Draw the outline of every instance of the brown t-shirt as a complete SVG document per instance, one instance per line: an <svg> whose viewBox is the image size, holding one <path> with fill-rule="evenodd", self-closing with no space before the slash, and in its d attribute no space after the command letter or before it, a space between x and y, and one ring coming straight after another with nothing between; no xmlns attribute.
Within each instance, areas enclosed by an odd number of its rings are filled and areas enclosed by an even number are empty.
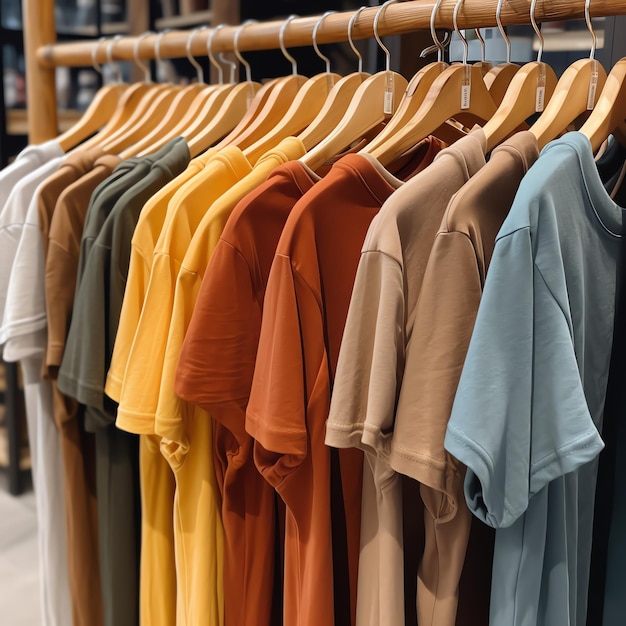
<svg viewBox="0 0 626 626"><path fill-rule="evenodd" d="M324 445L324 433L334 372L360 251L369 224L387 198L402 184L374 161L359 155L347 155L295 205L283 230L270 273L263 310L259 347L246 417L246 429L255 440L254 455L257 467L283 498L287 508L285 549L284 624L324 625L355 623L357 574L360 543L360 514L363 458L360 450L333 451ZM421 161L414 169L427 165Z"/></svg>
<svg viewBox="0 0 626 626"><path fill-rule="evenodd" d="M252 438L245 432L245 411L249 396L258 344L264 295L271 264L283 227L294 205L319 178L296 160L278 167L263 184L238 204L228 221L207 268L182 349L177 371L176 394L210 413L214 421L214 447L217 479L222 493L222 517L225 539L224 570L225 622L244 626L268 626L277 622L272 619L273 578L276 528L274 490L256 469L252 453ZM280 616L283 607L274 608L274 613Z"/></svg>
<svg viewBox="0 0 626 626"><path fill-rule="evenodd" d="M104 155L100 148L95 147L88 150L79 149L67 155L63 162L56 172L48 178L40 188L38 199L39 225L41 230L44 249L44 259L47 254L50 224L56 203L63 191L93 168L97 160Z"/></svg>

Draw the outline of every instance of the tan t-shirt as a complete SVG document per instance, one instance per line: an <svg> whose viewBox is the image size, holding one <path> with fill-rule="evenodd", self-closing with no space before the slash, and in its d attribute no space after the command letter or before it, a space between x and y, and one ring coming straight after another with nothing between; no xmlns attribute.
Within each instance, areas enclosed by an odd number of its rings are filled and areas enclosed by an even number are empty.
<svg viewBox="0 0 626 626"><path fill-rule="evenodd" d="M410 328L398 345L402 347L401 365L394 391L398 399L392 424L383 424L382 446L377 446L375 421L373 431L363 437L396 470L419 481L426 512L426 537L417 590L419 623L438 625L488 624L490 575L493 534L480 524L475 524L466 560L466 549L472 521L464 501L463 490L464 468L443 450L444 436L496 235L510 207L521 178L538 156L536 140L528 133L521 133L494 151L489 163L460 189L447 207L437 233L432 232L437 217L430 210L412 214L422 222L420 236L411 233L411 220L403 221L401 257L394 256L402 283L417 288L413 299L403 289L400 299L413 304L407 308ZM345 390L333 399L333 415L348 416L339 402ZM438 184L434 166L429 172L431 184ZM445 176L449 183L455 175L449 164ZM362 283L371 292L360 295L371 298L373 285ZM460 582L460 603L457 615L459 578ZM369 427L366 409L364 430ZM396 317L397 324L407 322ZM421 182L417 179L406 188ZM414 199L419 191L414 187Z"/></svg>
<svg viewBox="0 0 626 626"><path fill-rule="evenodd" d="M451 198L485 163L486 137L479 129L438 154L433 164L393 194L371 225L363 247L340 352L325 441L329 445L340 447L359 447L368 452L366 468L373 478L364 480L366 488L371 479L376 487L375 495L364 489L362 544L362 561L359 571L358 624L404 625L404 579L401 482L390 466L390 449L396 414L396 408L404 373L406 348L412 337L416 308L424 272L441 219ZM436 566L441 512L439 503L423 497L426 535L417 591L418 621L420 625L445 626L448 622L440 619L434 598L445 597ZM453 547L446 544L441 547L443 553ZM447 573L446 564L441 563L441 573ZM470 518L468 511L465 516L468 525Z"/></svg>

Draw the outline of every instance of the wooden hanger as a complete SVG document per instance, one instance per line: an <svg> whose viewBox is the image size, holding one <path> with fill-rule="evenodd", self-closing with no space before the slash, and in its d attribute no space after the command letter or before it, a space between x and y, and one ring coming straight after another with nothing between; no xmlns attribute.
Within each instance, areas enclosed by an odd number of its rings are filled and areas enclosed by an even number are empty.
<svg viewBox="0 0 626 626"><path fill-rule="evenodd" d="M446 42L441 42L437 35L435 26L436 18L442 0L438 0L435 4L431 13L430 28L434 46L423 51L419 56L424 57L436 48L438 52L438 60L420 69L409 82L406 90L398 108L389 122L381 132L366 146L360 151L364 153L371 153L391 138L397 132L405 127L416 114L422 104L435 80L449 65L443 61Z"/></svg>
<svg viewBox="0 0 626 626"><path fill-rule="evenodd" d="M196 70L198 82L181 90L173 100L166 114L152 131L148 133L136 143L123 152L120 156L124 158L137 154L149 154L157 150L171 139L183 135L183 131L193 120L195 115L204 104L219 88L215 85L206 85L204 81L204 73L202 68L191 54L191 45L196 34L207 28L199 27L191 32L186 45L188 59ZM221 65L214 59L211 48L214 35L223 25L214 29L208 40L207 46L210 58L220 72L220 85L226 89L230 89L233 85L222 85L223 79L223 71Z"/></svg>
<svg viewBox="0 0 626 626"><path fill-rule="evenodd" d="M590 57L576 61L568 67L559 80L552 98L539 118L530 129L537 139L540 149L564 132L570 124L580 116L592 110L595 105L598 96L602 91L607 79L606 72L600 63L595 60L596 37L589 14L589 8L590 0L586 0L585 9L585 15L588 29L592 36L592 47ZM537 1L533 0L533 6Z"/></svg>
<svg viewBox="0 0 626 626"><path fill-rule="evenodd" d="M352 29L359 15L366 7L362 6L354 13L349 22L348 29L348 41L358 60L358 71L341 78L332 88L321 110L316 117L298 137L303 143L308 151L318 144L334 130L347 110L357 89L369 75L363 72L363 61L360 53L354 44L352 37ZM315 28L313 36L316 52L327 62L327 71L329 71L328 59L319 52L316 41L316 33L324 18L324 15Z"/></svg>
<svg viewBox="0 0 626 626"><path fill-rule="evenodd" d="M546 103L550 102L557 84L557 78L553 69L541 60L543 52L544 42L543 37L534 17L534 8L531 8L531 22L539 40L540 45L536 61L525 64L514 76L506 93L494 116L484 125L483 130L487 138L487 150L490 151L513 132L518 129L533 115L544 110ZM501 32L505 35L502 27Z"/></svg>
<svg viewBox="0 0 626 626"><path fill-rule="evenodd" d="M333 88L340 78L337 74L330 72L330 60L322 54L317 43L317 35L319 28L328 15L336 12L330 11L324 13L313 29L312 44L317 55L325 62L326 72L311 78L301 87L288 110L280 121L270 132L246 149L244 153L251 163L254 163L266 152L274 147L284 138L301 132L309 126L316 118L328 101Z"/></svg>
<svg viewBox="0 0 626 626"><path fill-rule="evenodd" d="M63 151L67 152L104 127L117 110L123 95L129 86L123 83L119 82L111 85L105 85L99 89L78 122L56 139ZM96 59L99 45L93 49L92 59L93 67L102 75L102 67L98 64ZM112 63L112 54L107 46L107 53L111 55L109 59ZM100 43L106 40L102 38ZM109 44L112 48L113 42Z"/></svg>
<svg viewBox="0 0 626 626"><path fill-rule="evenodd" d="M501 20L501 12L503 0L498 0L498 4L496 10L496 21L501 35L505 42L507 51L506 58L506 62L494 66L484 77L484 81L491 96L496 106L500 106L504 98L506 92L515 74L519 71L520 67L518 64L511 63L511 43Z"/></svg>
<svg viewBox="0 0 626 626"><path fill-rule="evenodd" d="M285 21L281 27L279 34L282 54L292 63L292 75L277 80L266 95L265 91L263 95L267 99L261 109L256 111L252 120L244 120L228 135L218 143L216 147L221 148L231 144L244 150L267 135L279 124L289 109L300 89L307 81L305 77L297 74L297 66L294 59L287 51L284 45L284 33L289 23L298 16L291 15Z"/></svg>
<svg viewBox="0 0 626 626"><path fill-rule="evenodd" d="M374 36L386 55L386 70L369 77L359 86L344 116L333 132L299 160L312 169L317 170L354 143L361 140L384 121L389 120L398 107L402 94L406 90L407 82L405 78L390 69L390 53L383 43L378 33L378 23L387 6L396 0L388 0L379 8L374 21Z"/></svg>
<svg viewBox="0 0 626 626"><path fill-rule="evenodd" d="M387 166L406 154L418 143L432 133L448 120L462 115L467 119L484 122L490 119L496 111L496 107L485 86L480 68L467 63L468 49L467 41L458 29L457 16L462 0L455 5L454 16L455 30L464 43L464 56L463 63L449 66L435 79L424 101L413 118L408 123L385 142L369 153Z"/></svg>
<svg viewBox="0 0 626 626"><path fill-rule="evenodd" d="M580 130L590 140L594 153L598 150L601 144L607 139L610 134L614 134L621 145L626 146L626 128L625 124L626 114L626 57L617 62L611 70L597 103L593 111Z"/></svg>
<svg viewBox="0 0 626 626"><path fill-rule="evenodd" d="M141 111L145 113L156 95L165 89L165 86L152 83L149 67L141 62L138 54L140 41L153 33L148 31L138 37L134 47L135 62L144 73L144 80L128 86L121 98L118 107L102 129L95 135L81 145L86 148L101 146L124 126L130 119Z"/></svg>

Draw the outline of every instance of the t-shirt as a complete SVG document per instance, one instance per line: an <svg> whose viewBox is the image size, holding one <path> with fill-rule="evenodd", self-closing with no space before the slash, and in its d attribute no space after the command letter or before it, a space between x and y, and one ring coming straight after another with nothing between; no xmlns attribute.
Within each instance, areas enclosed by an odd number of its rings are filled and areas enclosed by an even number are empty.
<svg viewBox="0 0 626 626"><path fill-rule="evenodd" d="M131 241L131 253L124 297L114 349L106 380L105 391L108 396L119 403L122 382L134 336L139 320L149 280L154 250L164 224L169 202L179 188L203 169L215 152L210 150L191 160L188 166L181 174L165 185L147 201L141 213Z"/></svg>
<svg viewBox="0 0 626 626"><path fill-rule="evenodd" d="M80 178L93 168L98 159L104 154L100 148L95 148L88 150L77 150L67 155L55 173L48 177L41 187L38 194L39 212L39 229L42 233L44 249L44 259L47 252L50 223L57 200L65 188Z"/></svg>
<svg viewBox="0 0 626 626"><path fill-rule="evenodd" d="M254 456L257 467L286 503L284 615L285 624L347 624L355 622L356 584L359 551L362 456L359 450L332 451L324 445L324 433L334 372L361 246L371 221L387 198L402 184L374 161L351 153L340 160L292 209L278 244L265 295L258 351L246 418L246 431L255 439Z"/></svg>
<svg viewBox="0 0 626 626"><path fill-rule="evenodd" d="M279 146L261 157L251 172L222 196L216 200L203 217L182 259L176 282L176 287L159 392L158 406L155 417L155 433L168 440L166 454L181 458L189 444L185 424L198 409L181 400L174 392L176 371L181 349L205 271L227 221L236 205L250 190L255 182L257 186L263 182L269 173L269 168L301 157L307 151L301 141L293 136L282 141Z"/></svg>
<svg viewBox="0 0 626 626"><path fill-rule="evenodd" d="M150 280L125 371L116 424L119 428L139 434L154 434L154 424L175 290L176 279L180 265L195 231L208 208L218 197L251 171L251 166L237 147L227 147L214 156L200 173L182 186L171 199L163 228L154 251Z"/></svg>
<svg viewBox="0 0 626 626"><path fill-rule="evenodd" d="M512 208L499 233L445 438L445 448L467 466L465 496L471 511L496 529L490 620L491 624L582 625L586 618L597 458L603 444L600 438L614 323L617 266L622 225L621 210L608 196L599 177L588 139L575 131L549 144L522 182Z"/></svg>
<svg viewBox="0 0 626 626"><path fill-rule="evenodd" d="M124 192L115 203L102 225L95 219L85 226L82 239L94 241L88 252L76 292L73 315L58 380L59 389L85 405L99 410L92 413L94 420L92 429L114 422L114 412L105 411L104 394L104 383L115 340L124 291L130 253L130 242L140 213L146 201L159 189L183 171L189 161L189 150L185 138L178 138L166 143L160 157L147 159L148 173ZM106 421L98 424L100 417Z"/></svg>
<svg viewBox="0 0 626 626"><path fill-rule="evenodd" d="M483 131L478 130L439 153L430 167L410 181L392 196L372 223L363 247L340 353L326 435L326 444L341 447L357 446L368 452L366 470L371 472L377 495L373 498L365 492L363 510L369 541L362 545L368 556L360 568L358 616L369 623L404 624L404 580L401 482L394 469L420 481L425 519L425 547L418 578L417 599L418 623L438 626L455 625L457 588L471 518L465 507L455 524L450 522L456 513L455 493L450 494L450 501L432 487L442 487L437 468L445 478L457 469L453 463L435 463L436 458L422 451L415 457L424 464L392 466L394 459L405 460L401 445L409 446L416 439L406 441L393 435L400 416L415 410L410 404L402 408L398 404L401 386L411 393L411 369L419 365L419 348L412 350L420 330L415 326L425 271L436 241L437 232L451 198L485 163L486 140ZM430 424L430 431L418 431L431 446L437 446L436 424ZM458 259L451 255L447 258L456 276ZM444 423L441 429L439 447L443 448ZM393 448L392 438L398 445L397 453ZM445 271L447 277L453 280L448 267Z"/></svg>
<svg viewBox="0 0 626 626"><path fill-rule="evenodd" d="M75 298L73 315L58 379L59 390L86 405L85 427L96 433L96 464L102 588L104 603L105 623L114 626L137 624L139 613L139 561L139 524L138 451L136 438L112 427L115 420L115 408L103 402L105 373L112 351L121 307L133 229L144 203L153 193L183 170L190 158L186 141L181 138L169 142L169 149L157 160L153 159L148 174L123 193L115 204L99 232L95 232L95 219L87 226L82 237L94 240L79 281Z"/></svg>
<svg viewBox="0 0 626 626"><path fill-rule="evenodd" d="M249 396L258 344L264 295L271 264L282 229L293 206L313 185L318 177L297 161L278 166L265 182L237 205L227 223L206 270L181 351L177 372L175 392L183 399L210 413L214 423L214 447L216 474L222 497L222 516L225 537L224 578L226 623L254 626L268 626L272 623L274 571L276 521L274 490L256 469L252 453L252 438L245 432L245 411Z"/></svg>
<svg viewBox="0 0 626 626"><path fill-rule="evenodd" d="M36 145L29 145L20 152L12 163L0 170L0 211L3 208L13 188L20 180L28 175L47 162L64 154L60 145L55 139L42 144Z"/></svg>

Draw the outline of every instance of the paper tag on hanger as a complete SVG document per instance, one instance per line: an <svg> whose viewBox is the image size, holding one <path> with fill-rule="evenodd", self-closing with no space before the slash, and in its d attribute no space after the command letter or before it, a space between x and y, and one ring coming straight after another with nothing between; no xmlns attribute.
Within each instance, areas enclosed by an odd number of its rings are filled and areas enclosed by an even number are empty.
<svg viewBox="0 0 626 626"><path fill-rule="evenodd" d="M587 110L591 110L595 107L599 74L598 69L598 62L594 60L590 80L587 105Z"/></svg>
<svg viewBox="0 0 626 626"><path fill-rule="evenodd" d="M385 115L392 115L394 111L394 77L392 72L387 72L386 84L385 88L384 99L384 109L383 111Z"/></svg>
<svg viewBox="0 0 626 626"><path fill-rule="evenodd" d="M469 65L466 65L464 78L461 90L461 110L466 110L470 108L471 104L471 69Z"/></svg>
<svg viewBox="0 0 626 626"><path fill-rule="evenodd" d="M546 67L544 63L540 63L540 64L537 82L536 97L535 108L535 112L543 112L545 107L546 76Z"/></svg>

